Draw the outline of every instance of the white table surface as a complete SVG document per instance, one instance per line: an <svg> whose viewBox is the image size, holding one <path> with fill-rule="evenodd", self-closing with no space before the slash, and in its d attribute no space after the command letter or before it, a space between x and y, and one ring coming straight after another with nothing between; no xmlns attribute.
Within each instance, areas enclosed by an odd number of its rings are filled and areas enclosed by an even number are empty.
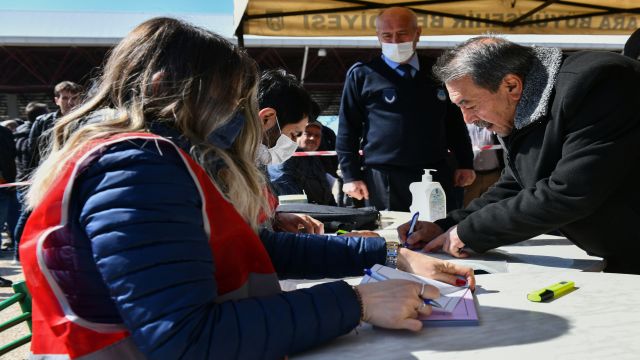
<svg viewBox="0 0 640 360"><path fill-rule="evenodd" d="M540 235L526 241L492 250L482 254L472 254L470 260L476 259L494 261L507 261L507 271L511 273L547 271L557 269L570 269L578 271L601 271L603 267L603 262L601 258L588 255L585 251L576 246L564 237L549 235ZM382 230L375 230L388 240L398 240L396 228L400 225L409 221L411 217L411 213L383 211L381 214ZM437 257L457 261L452 257L444 254Z"/></svg>
<svg viewBox="0 0 640 360"><path fill-rule="evenodd" d="M581 272L570 270L555 270L535 273L508 273L477 276L478 287L476 293L480 322L479 326L449 327L426 327L420 332L385 330L364 325L359 328L358 333L352 332L325 345L291 358L298 359L519 359L617 359L640 359L640 312L636 308L640 298L640 276L632 275ZM575 281L577 289L571 293L547 303L534 303L526 299L526 293L563 280ZM357 278L349 281L357 283Z"/></svg>
<svg viewBox="0 0 640 360"><path fill-rule="evenodd" d="M507 273L533 273L549 271L572 271L579 272L583 271L598 272L603 269L603 262L601 258L588 255L585 251L574 245L564 237L549 235L541 235L534 238L515 244L494 249L482 254L474 254L468 259L458 259L443 253L429 255L477 268L468 261L479 260L496 262L503 266L506 261ZM404 212L381 211L382 229L374 230L389 241L398 240L396 227L410 220L412 214ZM308 284L328 281L328 279L319 281L301 280L281 280L280 283L283 290L294 290L302 284Z"/></svg>

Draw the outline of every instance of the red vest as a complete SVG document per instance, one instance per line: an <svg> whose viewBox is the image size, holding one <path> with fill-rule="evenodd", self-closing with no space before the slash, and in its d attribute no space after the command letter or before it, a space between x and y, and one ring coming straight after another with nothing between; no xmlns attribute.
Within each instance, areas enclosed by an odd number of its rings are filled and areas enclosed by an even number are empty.
<svg viewBox="0 0 640 360"><path fill-rule="evenodd" d="M32 295L33 331L31 350L34 356L45 358L50 355L67 355L72 358L88 355L89 358L141 355L130 340L128 331L122 324L105 324L93 323L75 314L45 263L44 254L51 239L61 236L71 236L71 232L67 230L69 203L78 171L89 164L108 146L118 142L143 138L170 144L179 153L194 181L202 198L202 211L205 229L208 235L216 266L215 276L219 291L217 301L277 293L280 289L269 256L259 238L230 203L221 195L201 166L169 140L149 133L126 133L92 142L77 152L63 169L41 202L31 215L25 228L20 247L20 254L27 285Z"/></svg>

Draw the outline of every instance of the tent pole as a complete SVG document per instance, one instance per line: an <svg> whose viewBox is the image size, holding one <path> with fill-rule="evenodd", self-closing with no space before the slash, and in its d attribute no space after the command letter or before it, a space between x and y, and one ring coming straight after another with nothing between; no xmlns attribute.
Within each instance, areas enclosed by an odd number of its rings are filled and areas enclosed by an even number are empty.
<svg viewBox="0 0 640 360"><path fill-rule="evenodd" d="M238 27L236 30L236 34L238 41L238 47L242 49L246 48L245 47L244 38L244 22L242 18Z"/></svg>
<svg viewBox="0 0 640 360"><path fill-rule="evenodd" d="M245 47L244 41L244 37L242 33L241 32L238 36L238 47L242 49L246 48Z"/></svg>
<svg viewBox="0 0 640 360"><path fill-rule="evenodd" d="M308 58L309 46L305 46L305 50L304 52L302 68L301 72L300 81L301 85L305 84L304 83L305 76L307 63Z"/></svg>

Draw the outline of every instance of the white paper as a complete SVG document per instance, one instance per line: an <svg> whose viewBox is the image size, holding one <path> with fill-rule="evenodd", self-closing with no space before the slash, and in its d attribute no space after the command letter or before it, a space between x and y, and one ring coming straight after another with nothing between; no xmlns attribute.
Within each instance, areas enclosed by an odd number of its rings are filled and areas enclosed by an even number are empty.
<svg viewBox="0 0 640 360"><path fill-rule="evenodd" d="M376 263L371 269L372 272L375 272L389 279L402 279L409 280L434 286L440 291L440 297L434 300L443 307L442 308L432 307L434 312L440 312L451 313L465 293L468 288L467 286L461 287L455 286L435 280L426 278L388 267ZM366 275L363 278L361 283L376 282L378 281Z"/></svg>

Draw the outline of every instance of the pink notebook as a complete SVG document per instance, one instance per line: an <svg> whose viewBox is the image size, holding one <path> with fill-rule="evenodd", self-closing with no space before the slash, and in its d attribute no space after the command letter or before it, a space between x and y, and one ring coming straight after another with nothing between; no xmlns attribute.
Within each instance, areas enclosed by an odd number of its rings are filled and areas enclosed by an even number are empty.
<svg viewBox="0 0 640 360"><path fill-rule="evenodd" d="M425 323L426 326L470 326L479 325L479 321L475 303L472 292L468 289L451 313L438 312L436 308L433 308L434 310L431 315L421 318Z"/></svg>

